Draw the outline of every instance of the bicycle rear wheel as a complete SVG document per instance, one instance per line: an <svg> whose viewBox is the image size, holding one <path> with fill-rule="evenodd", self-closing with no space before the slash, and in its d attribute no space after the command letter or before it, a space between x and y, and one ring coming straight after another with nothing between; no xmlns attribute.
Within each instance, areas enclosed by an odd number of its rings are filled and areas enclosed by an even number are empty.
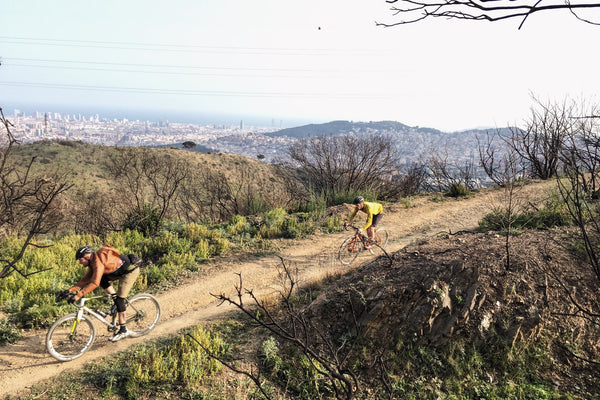
<svg viewBox="0 0 600 400"><path fill-rule="evenodd" d="M382 251L387 245L389 237L388 233L385 227L381 227L376 229L374 236L374 245L370 249L371 253L376 254L381 253Z"/></svg>
<svg viewBox="0 0 600 400"><path fill-rule="evenodd" d="M77 321L77 314L73 313L64 316L58 319L49 329L45 341L47 349L51 356L60 361L69 361L78 358L91 348L95 338L95 327L92 321L87 316L82 316L80 321Z"/></svg>
<svg viewBox="0 0 600 400"><path fill-rule="evenodd" d="M348 265L354 261L357 257L361 251L363 247L362 243L354 237L350 237L345 240L339 248L338 257L342 264Z"/></svg>
<svg viewBox="0 0 600 400"><path fill-rule="evenodd" d="M127 328L132 332L132 337L138 337L147 334L155 327L159 320L161 311L159 302L155 297L149 294L141 293L130 298L125 312Z"/></svg>

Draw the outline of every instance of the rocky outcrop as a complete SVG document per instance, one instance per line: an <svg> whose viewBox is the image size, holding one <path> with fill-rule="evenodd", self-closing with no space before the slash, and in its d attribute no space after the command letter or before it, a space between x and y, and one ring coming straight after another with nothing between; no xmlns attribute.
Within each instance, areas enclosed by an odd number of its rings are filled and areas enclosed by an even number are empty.
<svg viewBox="0 0 600 400"><path fill-rule="evenodd" d="M543 328L543 315L549 310L545 293L546 282L544 276L527 264L524 257L514 257L515 271L507 271L502 261L503 239L482 234L475 234L469 238L469 245L465 241L450 238L440 239L396 253L391 267L383 258L365 266L339 281L334 289L322 293L307 310L307 315L316 320L336 338L349 334L362 336L366 340L386 346L394 346L406 340L416 340L434 346L446 343L450 337L462 336L470 339L485 338L492 329L511 344L520 339L537 336Z"/></svg>

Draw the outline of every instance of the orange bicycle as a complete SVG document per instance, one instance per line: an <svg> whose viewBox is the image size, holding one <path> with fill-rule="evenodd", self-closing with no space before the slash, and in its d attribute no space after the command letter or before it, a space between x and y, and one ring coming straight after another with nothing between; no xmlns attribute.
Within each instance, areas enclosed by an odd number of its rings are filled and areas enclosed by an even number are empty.
<svg viewBox="0 0 600 400"><path fill-rule="evenodd" d="M368 250L372 254L376 254L379 252L384 250L388 242L388 233L385 227L374 227L374 237L373 241L369 240L367 236L359 232L360 228L352 225L349 226L355 230L355 234L345 240L340 247L338 257L343 264L347 265L353 262L358 256L363 249Z"/></svg>

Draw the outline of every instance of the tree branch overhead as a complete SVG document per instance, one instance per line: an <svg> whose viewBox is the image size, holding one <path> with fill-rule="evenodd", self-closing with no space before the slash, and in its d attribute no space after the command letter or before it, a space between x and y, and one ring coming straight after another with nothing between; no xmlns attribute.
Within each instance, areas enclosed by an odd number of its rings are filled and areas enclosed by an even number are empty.
<svg viewBox="0 0 600 400"><path fill-rule="evenodd" d="M538 12L549 11L568 10L577 20L594 25L600 25L600 20L596 21L578 13L600 8L600 4L584 0L568 1L564 2L553 0L434 0L386 0L387 3L392 4L391 10L394 16L401 17L401 21L390 23L375 22L377 26L390 27L415 23L431 17L440 17L451 19L493 22L510 19L520 19L519 29L523 26L528 17Z"/></svg>

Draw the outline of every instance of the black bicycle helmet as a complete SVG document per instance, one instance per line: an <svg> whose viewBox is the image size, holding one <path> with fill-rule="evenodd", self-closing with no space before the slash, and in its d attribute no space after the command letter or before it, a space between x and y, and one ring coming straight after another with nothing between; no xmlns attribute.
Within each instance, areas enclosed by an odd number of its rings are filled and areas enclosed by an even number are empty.
<svg viewBox="0 0 600 400"><path fill-rule="evenodd" d="M362 196L358 196L354 198L353 203L354 204L356 205L357 204L364 202L364 198Z"/></svg>
<svg viewBox="0 0 600 400"><path fill-rule="evenodd" d="M89 253L93 253L93 250L91 246L87 245L85 245L77 250L75 255L75 259L78 260L84 256L84 255Z"/></svg>

